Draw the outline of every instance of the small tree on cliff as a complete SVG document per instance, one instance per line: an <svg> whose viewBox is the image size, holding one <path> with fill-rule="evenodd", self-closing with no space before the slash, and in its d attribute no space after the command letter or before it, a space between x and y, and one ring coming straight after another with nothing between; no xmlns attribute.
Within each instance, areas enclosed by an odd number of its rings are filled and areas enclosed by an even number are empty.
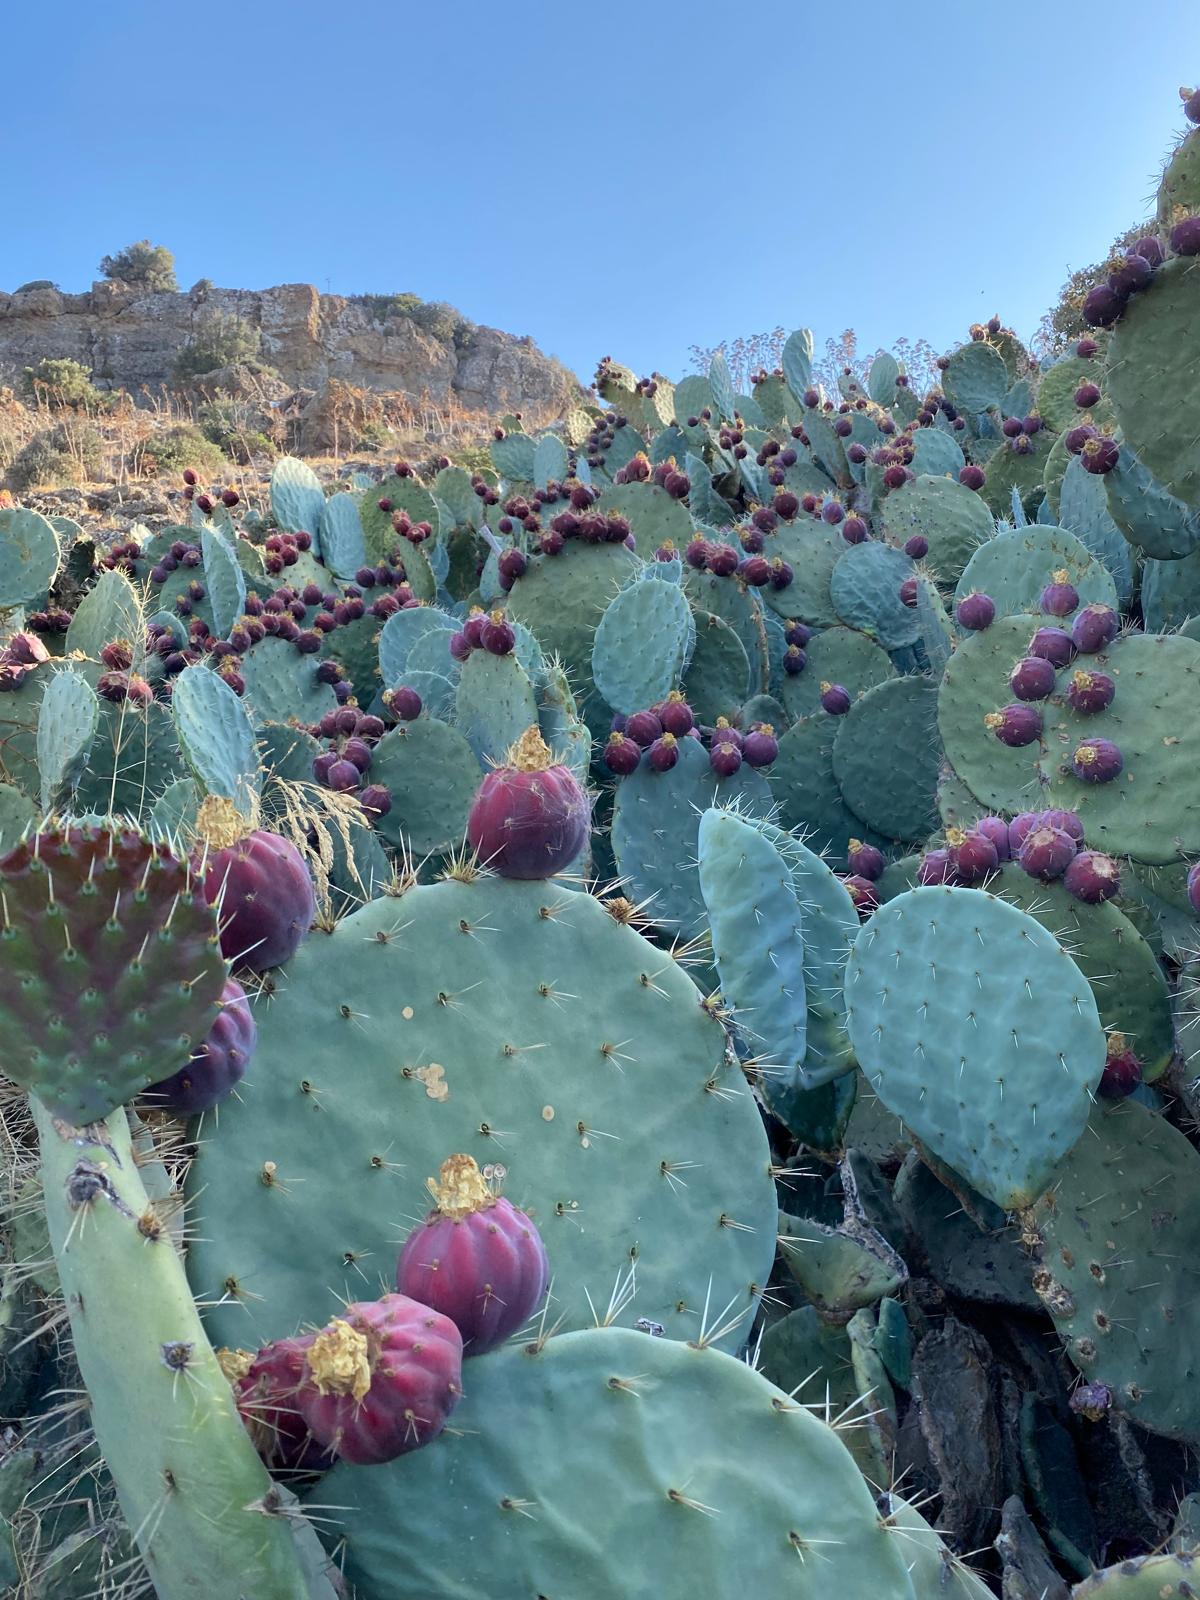
<svg viewBox="0 0 1200 1600"><path fill-rule="evenodd" d="M147 238L131 244L115 254L102 258L99 270L109 279L144 288L152 292L178 292L173 253L164 246L152 244Z"/></svg>

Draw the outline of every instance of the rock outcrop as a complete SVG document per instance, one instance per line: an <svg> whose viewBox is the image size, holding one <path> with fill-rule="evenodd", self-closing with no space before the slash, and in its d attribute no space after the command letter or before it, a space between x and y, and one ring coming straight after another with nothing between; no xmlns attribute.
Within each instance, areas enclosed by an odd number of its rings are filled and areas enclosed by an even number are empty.
<svg viewBox="0 0 1200 1600"><path fill-rule="evenodd" d="M261 332L261 359L276 369L289 386L318 390L334 379L370 390L399 392L432 405L493 413L521 409L544 417L561 412L580 392L575 376L539 350L530 338L518 338L491 328L463 322L450 342L429 336L409 315L380 311L377 299L321 295L313 285L293 284L257 291L219 289L203 282L186 293L149 292L118 282L99 282L78 295L40 287L0 295L0 371L12 374L45 358L70 358L91 368L96 384L137 392L171 386L174 357L215 311L235 315Z"/></svg>

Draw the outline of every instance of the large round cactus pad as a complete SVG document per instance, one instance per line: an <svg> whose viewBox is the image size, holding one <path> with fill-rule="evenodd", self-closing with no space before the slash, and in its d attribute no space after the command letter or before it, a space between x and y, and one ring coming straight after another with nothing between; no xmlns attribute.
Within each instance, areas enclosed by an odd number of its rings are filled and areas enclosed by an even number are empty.
<svg viewBox="0 0 1200 1600"><path fill-rule="evenodd" d="M846 979L847 1025L851 1044L865 1074L882 1100L931 1151L995 1203L1007 1208L1030 1203L1047 1187L1059 1162L1083 1132L1093 1091L1105 1066L1106 1044L1092 992L1079 968L1050 933L1016 908L981 891L940 886L910 890L880 908L862 930L851 953Z"/></svg>
<svg viewBox="0 0 1200 1600"><path fill-rule="evenodd" d="M1106 387L1125 440L1143 464L1168 491L1191 506L1200 506L1200 400L1195 371L1195 329L1200 319L1200 266L1194 258L1179 258L1165 264L1145 292L1131 298L1112 336L1106 373Z"/></svg>
<svg viewBox="0 0 1200 1600"><path fill-rule="evenodd" d="M1064 570L1079 593L1081 605L1100 603L1116 608L1118 603L1115 583L1107 569L1071 531L1058 527L1033 524L996 535L978 548L961 573L955 595L956 603L972 592L985 592L995 603L997 616L1037 612L1041 591L1051 582L1053 573ZM1057 625L1057 618L1047 617L1045 622Z"/></svg>
<svg viewBox="0 0 1200 1600"><path fill-rule="evenodd" d="M500 1600L598 1600L602 1597L704 1595L707 1600L741 1600L745 1594L819 1600L835 1595L912 1600L910 1543L879 1515L870 1491L836 1433L748 1366L718 1352L626 1330L594 1329L505 1349L466 1364L465 1395L446 1432L426 1448L381 1467L340 1466L315 1492L317 1502L337 1506L348 1578L376 1600L459 1600L468 1595ZM464 1531L448 1548L448 1507Z"/></svg>
<svg viewBox="0 0 1200 1600"><path fill-rule="evenodd" d="M1117 1406L1150 1430L1195 1443L1200 1437L1200 1390L1193 1380L1200 1339L1200 1301L1194 1292L1195 1264L1200 1253L1200 1158L1185 1136L1135 1100L1095 1107L1086 1133L1060 1166L1055 1187L1037 1206L1031 1220L1039 1233L1042 1270L1034 1281L1055 1323L1065 1350L1086 1381L1110 1386Z"/></svg>
<svg viewBox="0 0 1200 1600"><path fill-rule="evenodd" d="M771 1267L776 1211L767 1144L753 1099L737 1067L726 1064L725 1033L677 965L587 894L554 881L525 883L483 878L441 883L373 901L326 934L314 933L278 977L275 996L258 1013L258 1047L238 1097L221 1107L219 1136L203 1140L190 1177L197 1237L188 1257L191 1277L217 1343L252 1346L328 1318L342 1300L369 1297L391 1285L398 1245L427 1208L425 1181L452 1152L507 1168L506 1194L538 1221L552 1261L550 1321L581 1327L632 1269L637 1290L623 1320L650 1317L684 1338L696 1335L704 1302L749 1311Z"/></svg>
<svg viewBox="0 0 1200 1600"><path fill-rule="evenodd" d="M868 826L887 837L913 843L924 839L937 824L936 787L942 756L937 724L938 690L932 679L911 675L878 684L851 706L849 713L840 719L833 749L833 769L844 801Z"/></svg>

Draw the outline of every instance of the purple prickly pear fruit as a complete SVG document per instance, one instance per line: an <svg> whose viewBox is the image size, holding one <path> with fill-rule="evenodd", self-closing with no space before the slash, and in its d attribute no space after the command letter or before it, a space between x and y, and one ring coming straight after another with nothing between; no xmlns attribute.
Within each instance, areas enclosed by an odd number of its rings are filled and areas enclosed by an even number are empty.
<svg viewBox="0 0 1200 1600"><path fill-rule="evenodd" d="M353 1303L312 1338L305 1352L303 1377L296 1395L296 1406L316 1441L342 1459L363 1466L390 1461L428 1442L440 1433L462 1394L462 1337L456 1325L447 1317L403 1294L386 1294L377 1301Z"/></svg>
<svg viewBox="0 0 1200 1600"><path fill-rule="evenodd" d="M570 769L556 762L536 727L528 728L510 751L504 765L487 772L478 789L468 818L467 833L470 844L484 865L508 879L533 880L548 878L574 861L584 848L590 831L591 809L589 798Z"/></svg>
<svg viewBox="0 0 1200 1600"><path fill-rule="evenodd" d="M393 802L390 791L383 784L372 784L365 787L361 792L359 799L361 807L374 817L383 817L391 811Z"/></svg>
<svg viewBox="0 0 1200 1600"><path fill-rule="evenodd" d="M347 707L338 710L332 714L335 732L340 735L348 735L353 733L359 713L353 708Z"/></svg>
<svg viewBox="0 0 1200 1600"><path fill-rule="evenodd" d="M916 608L918 602L917 591L917 580L913 578L908 578L901 583L899 591L899 597L902 604L911 609Z"/></svg>
<svg viewBox="0 0 1200 1600"><path fill-rule="evenodd" d="M464 623L462 631L470 648L482 647L483 637L483 630L489 619L488 615L481 611L475 611L468 617Z"/></svg>
<svg viewBox="0 0 1200 1600"><path fill-rule="evenodd" d="M427 1183L436 1207L409 1235L400 1253L396 1275L397 1290L451 1319L462 1335L465 1356L476 1356L496 1347L517 1332L542 1303L548 1285L549 1265L544 1244L533 1221L506 1199L493 1193L472 1157L457 1154L441 1165L439 1179Z"/></svg>
<svg viewBox="0 0 1200 1600"><path fill-rule="evenodd" d="M465 631L457 631L452 633L448 642L449 653L454 660L463 661L469 656L473 647Z"/></svg>
<svg viewBox="0 0 1200 1600"><path fill-rule="evenodd" d="M728 778L737 773L743 763L742 751L736 744L726 741L713 743L710 749L709 756L711 770L720 778Z"/></svg>
<svg viewBox="0 0 1200 1600"><path fill-rule="evenodd" d="M1089 850L1081 850L1067 868L1063 881L1064 887L1077 899L1088 904L1098 904L1112 898L1119 892L1121 880L1118 863L1109 855Z"/></svg>
<svg viewBox="0 0 1200 1600"><path fill-rule="evenodd" d="M929 542L925 536L920 534L914 534L906 542L903 548L905 553L915 560L923 559L928 554Z"/></svg>
<svg viewBox="0 0 1200 1600"><path fill-rule="evenodd" d="M1079 455L1088 441L1098 437L1097 431L1091 424L1082 423L1066 431L1064 438L1065 447L1071 455Z"/></svg>
<svg viewBox="0 0 1200 1600"><path fill-rule="evenodd" d="M515 644L515 630L500 611L493 611L480 626L481 646L489 653L499 656L511 654Z"/></svg>
<svg viewBox="0 0 1200 1600"><path fill-rule="evenodd" d="M345 740L341 753L342 759L351 763L361 773L367 772L370 766L372 757L371 746L364 740L356 737L352 737Z"/></svg>
<svg viewBox="0 0 1200 1600"><path fill-rule="evenodd" d="M1036 413L1031 413L1022 419L1022 426L1025 434L1031 436L1036 435L1041 429L1043 425L1041 417Z"/></svg>
<svg viewBox="0 0 1200 1600"><path fill-rule="evenodd" d="M741 732L730 724L727 718L719 717L711 732L711 742L714 746L719 743L730 743L741 751L743 740Z"/></svg>
<svg viewBox="0 0 1200 1600"><path fill-rule="evenodd" d="M686 547L684 557L687 565L697 570L703 570L707 564L709 545L707 541L701 537L696 537L691 540Z"/></svg>
<svg viewBox="0 0 1200 1600"><path fill-rule="evenodd" d="M618 776L626 776L635 771L641 760L641 747L623 732L615 731L610 735L602 753L603 763L609 771Z"/></svg>
<svg viewBox="0 0 1200 1600"><path fill-rule="evenodd" d="M422 703L420 695L413 689L407 686L400 686L388 692L386 702L393 715L400 721L412 721L421 715Z"/></svg>
<svg viewBox="0 0 1200 1600"><path fill-rule="evenodd" d="M100 652L100 658L106 667L114 671L128 671L132 667L133 651L126 640L117 640L104 645ZM32 664L32 661L26 663L24 656L18 653L18 640L23 642L30 636L15 634L9 641L6 651L10 659L20 661L24 664ZM35 642L41 654L33 659L45 660L49 656L39 640Z"/></svg>
<svg viewBox="0 0 1200 1600"><path fill-rule="evenodd" d="M1084 840L1085 834L1083 823L1077 812L1064 809L1049 809L1040 814L1039 821L1046 825L1062 829L1078 844Z"/></svg>
<svg viewBox="0 0 1200 1600"><path fill-rule="evenodd" d="M221 953L235 966L261 973L290 959L311 926L316 910L313 884L302 855L287 839L262 829L244 833L232 807L215 805L209 800L201 807L200 829L213 849L207 858L203 887L206 901L219 907ZM205 807L212 807L206 818Z"/></svg>
<svg viewBox="0 0 1200 1600"><path fill-rule="evenodd" d="M1013 703L999 711L987 714L984 719L985 725L1001 743L1013 748L1019 748L1029 745L1040 738L1043 725L1041 715L1030 705L1022 703Z"/></svg>
<svg viewBox="0 0 1200 1600"><path fill-rule="evenodd" d="M511 588L514 582L524 574L528 565L527 557L521 549L511 548L505 550L498 559L497 567L501 587L506 590Z"/></svg>
<svg viewBox="0 0 1200 1600"><path fill-rule="evenodd" d="M748 586L761 587L769 584L771 575L770 563L762 556L751 556L740 562L737 570L740 577Z"/></svg>
<svg viewBox="0 0 1200 1600"><path fill-rule="evenodd" d="M879 895L876 883L861 876L851 874L842 876L841 880L848 892L861 920L866 920L879 905Z"/></svg>
<svg viewBox="0 0 1200 1600"><path fill-rule="evenodd" d="M1068 1407L1075 1414L1091 1422L1101 1422L1111 1409L1113 1401L1113 1393L1110 1387L1100 1383L1081 1383L1073 1390L1068 1399Z"/></svg>
<svg viewBox="0 0 1200 1600"><path fill-rule="evenodd" d="M1160 266L1165 259L1165 253L1160 239L1155 235L1144 235L1134 242L1132 253L1143 258L1153 268Z"/></svg>
<svg viewBox="0 0 1200 1600"><path fill-rule="evenodd" d="M1072 770L1082 781L1095 784L1109 782L1116 778L1123 769L1124 761L1120 750L1112 741L1099 738L1083 741L1075 750L1071 763Z"/></svg>
<svg viewBox="0 0 1200 1600"><path fill-rule="evenodd" d="M946 838L950 861L958 881L965 886L971 886L981 881L998 868L999 855L995 844L990 837L977 829L963 830L952 828L947 830Z"/></svg>
<svg viewBox="0 0 1200 1600"><path fill-rule="evenodd" d="M918 882L925 886L956 883L957 879L948 849L938 848L926 852L922 857L918 870Z"/></svg>
<svg viewBox="0 0 1200 1600"><path fill-rule="evenodd" d="M850 838L847 850L847 863L852 875L874 882L881 876L887 864L883 854L877 847L856 838Z"/></svg>
<svg viewBox="0 0 1200 1600"><path fill-rule="evenodd" d="M1002 817L987 815L978 819L969 831L980 834L990 840L996 850L998 863L1002 863L1010 858L1009 825Z"/></svg>
<svg viewBox="0 0 1200 1600"><path fill-rule="evenodd" d="M984 470L976 464L968 463L961 468L958 475L958 481L968 488L977 491L983 488L986 481L986 476Z"/></svg>
<svg viewBox="0 0 1200 1600"><path fill-rule="evenodd" d="M1183 103L1184 114L1188 121L1194 124L1200 124L1200 91L1184 88L1180 88L1180 97Z"/></svg>
<svg viewBox="0 0 1200 1600"><path fill-rule="evenodd" d="M1112 702L1115 691L1115 681L1106 674L1086 671L1075 671L1066 692L1066 700L1073 709L1082 714L1094 714L1107 708Z"/></svg>
<svg viewBox="0 0 1200 1600"><path fill-rule="evenodd" d="M1074 404L1081 409L1088 409L1097 405L1101 398L1101 392L1098 386L1089 380L1081 384L1074 393Z"/></svg>
<svg viewBox="0 0 1200 1600"><path fill-rule="evenodd" d="M1077 843L1065 830L1040 822L1028 833L1020 847L1017 858L1020 865L1027 874L1045 881L1052 881L1061 877L1076 855Z"/></svg>
<svg viewBox="0 0 1200 1600"><path fill-rule="evenodd" d="M1200 861L1193 864L1189 870L1186 881L1187 895L1191 907L1194 913L1200 916Z"/></svg>
<svg viewBox="0 0 1200 1600"><path fill-rule="evenodd" d="M1112 288L1108 283L1097 285L1090 290L1085 298L1082 309L1082 316L1085 323L1093 327L1109 327L1118 320L1125 307L1127 297Z"/></svg>
<svg viewBox="0 0 1200 1600"><path fill-rule="evenodd" d="M1119 630L1120 620L1116 610L1106 605L1097 603L1086 606L1076 614L1072 621L1071 634L1073 642L1079 651L1086 653L1096 653L1114 640Z"/></svg>
<svg viewBox="0 0 1200 1600"><path fill-rule="evenodd" d="M1090 359L1098 353L1099 347L1098 342L1089 337L1084 337L1077 342L1075 349L1075 354L1082 359Z"/></svg>
<svg viewBox="0 0 1200 1600"><path fill-rule="evenodd" d="M1023 433L1023 425L1021 419L1017 417L1009 417L1004 420L1002 424L1002 433L1009 438L1014 438Z"/></svg>
<svg viewBox="0 0 1200 1600"><path fill-rule="evenodd" d="M1056 668L1063 668L1072 661L1076 653L1076 648L1071 635L1062 629L1051 627L1041 627L1035 633L1028 648L1028 655L1042 658L1048 661Z"/></svg>
<svg viewBox="0 0 1200 1600"><path fill-rule="evenodd" d="M770 584L774 590L781 591L791 586L795 578L794 568L788 563L777 557L773 557L770 564L771 569Z"/></svg>
<svg viewBox="0 0 1200 1600"><path fill-rule="evenodd" d="M1129 1047L1125 1036L1119 1032L1110 1033L1107 1041L1106 1064L1097 1089L1098 1093L1105 1098L1118 1099L1128 1097L1142 1082L1142 1063Z"/></svg>
<svg viewBox="0 0 1200 1600"><path fill-rule="evenodd" d="M624 731L628 738L641 747L647 748L660 738L664 730L658 716L652 711L647 710L634 713L627 718Z"/></svg>
<svg viewBox="0 0 1200 1600"><path fill-rule="evenodd" d="M358 717L354 731L355 736L372 744L377 742L386 733L386 727L382 719L369 713Z"/></svg>
<svg viewBox="0 0 1200 1600"><path fill-rule="evenodd" d="M665 732L648 747L647 758L652 770L659 773L664 773L672 769L678 761L678 743L674 736Z"/></svg>
<svg viewBox="0 0 1200 1600"><path fill-rule="evenodd" d="M1063 617L1070 615L1079 606L1079 595L1074 586L1070 583L1068 571L1061 569L1052 574L1051 582L1042 591L1039 600L1039 609L1048 614Z"/></svg>
<svg viewBox="0 0 1200 1600"><path fill-rule="evenodd" d="M1200 215L1194 215L1183 219L1173 226L1169 234L1170 249L1178 256L1191 257L1200 255Z"/></svg>
<svg viewBox="0 0 1200 1600"><path fill-rule="evenodd" d="M786 521L790 521L794 519L800 508L799 498L791 491L783 490L776 494L772 503L772 508L780 518Z"/></svg>
<svg viewBox="0 0 1200 1600"><path fill-rule="evenodd" d="M1039 656L1030 656L1019 661L1010 674L1010 686L1017 698L1023 701L1035 701L1047 698L1054 690L1056 683L1056 670L1050 662Z"/></svg>
<svg viewBox="0 0 1200 1600"><path fill-rule="evenodd" d="M246 1429L265 1464L275 1472L323 1471L333 1464L335 1458L314 1439L295 1402L305 1370L305 1356L315 1336L311 1334L272 1342L251 1356L246 1352L221 1352L220 1360L233 1382L235 1402Z"/></svg>
<svg viewBox="0 0 1200 1600"><path fill-rule="evenodd" d="M767 766L777 758L779 749L778 741L770 724L755 724L743 739L742 754L747 765L753 768Z"/></svg>
<svg viewBox="0 0 1200 1600"><path fill-rule="evenodd" d="M362 776L359 768L351 760L339 758L333 762L326 772L325 782L330 789L338 793L349 793L358 787Z"/></svg>
<svg viewBox="0 0 1200 1600"><path fill-rule="evenodd" d="M207 1037L186 1065L173 1075L150 1085L142 1096L148 1105L182 1116L196 1115L208 1110L229 1094L243 1076L256 1043L256 1026L245 991L233 978L226 980L220 998L221 1009Z"/></svg>
<svg viewBox="0 0 1200 1600"><path fill-rule="evenodd" d="M846 518L841 525L842 538L849 544L856 544L867 541L869 535L866 523L862 518L855 514Z"/></svg>
<svg viewBox="0 0 1200 1600"><path fill-rule="evenodd" d="M820 702L824 710L831 715L844 715L850 710L851 700L848 690L842 685L823 680L820 685Z"/></svg>
<svg viewBox="0 0 1200 1600"><path fill-rule="evenodd" d="M1033 829L1039 825L1045 814L1040 812L1028 812L1019 814L1009 821L1007 825L1009 859L1017 859L1024 840Z"/></svg>
<svg viewBox="0 0 1200 1600"><path fill-rule="evenodd" d="M715 542L708 545L706 549L706 566L711 574L722 577L732 576L738 569L739 559L735 547L721 542Z"/></svg>
<svg viewBox="0 0 1200 1600"><path fill-rule="evenodd" d="M1119 459L1119 447L1116 440L1105 435L1087 440L1080 453L1080 458L1085 470L1095 475L1104 475L1115 468Z"/></svg>
<svg viewBox="0 0 1200 1600"><path fill-rule="evenodd" d="M803 649L791 644L784 653L783 666L785 673L792 676L799 675L804 669L807 663L807 655Z"/></svg>
<svg viewBox="0 0 1200 1600"><path fill-rule="evenodd" d="M960 626L970 631L981 631L991 625L995 618L995 605L991 598L983 593L976 592L966 596L958 603L955 613L956 619Z"/></svg>
<svg viewBox="0 0 1200 1600"><path fill-rule="evenodd" d="M1119 293L1131 295L1146 287L1153 277L1153 267L1150 261L1131 249L1125 255L1122 261L1109 276L1108 282Z"/></svg>
<svg viewBox="0 0 1200 1600"><path fill-rule="evenodd" d="M325 751L314 758L312 764L312 773L315 782L324 785L328 784L328 776L331 769L339 759L335 752Z"/></svg>

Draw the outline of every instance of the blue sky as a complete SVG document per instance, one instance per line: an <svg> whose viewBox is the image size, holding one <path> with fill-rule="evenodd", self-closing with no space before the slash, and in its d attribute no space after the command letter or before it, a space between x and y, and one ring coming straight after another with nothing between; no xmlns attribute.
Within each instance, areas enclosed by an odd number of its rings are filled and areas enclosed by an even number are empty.
<svg viewBox="0 0 1200 1600"><path fill-rule="evenodd" d="M1144 215L1159 165L1183 125L1176 90L1185 73L1200 79L1200 3L949 0L759 3L460 3L214 0L186 9L168 0L68 1L7 12L3 130L0 134L0 288L47 276L70 290L88 286L100 256L144 235L173 248L184 287L203 276L236 288L306 280L337 293L409 291L454 303L471 318L534 338L588 379L601 355L677 376L689 366L688 346L804 323L822 340L852 324L869 351L906 333L945 348L994 311L1028 335L1070 269L1101 257L1115 234Z"/></svg>

